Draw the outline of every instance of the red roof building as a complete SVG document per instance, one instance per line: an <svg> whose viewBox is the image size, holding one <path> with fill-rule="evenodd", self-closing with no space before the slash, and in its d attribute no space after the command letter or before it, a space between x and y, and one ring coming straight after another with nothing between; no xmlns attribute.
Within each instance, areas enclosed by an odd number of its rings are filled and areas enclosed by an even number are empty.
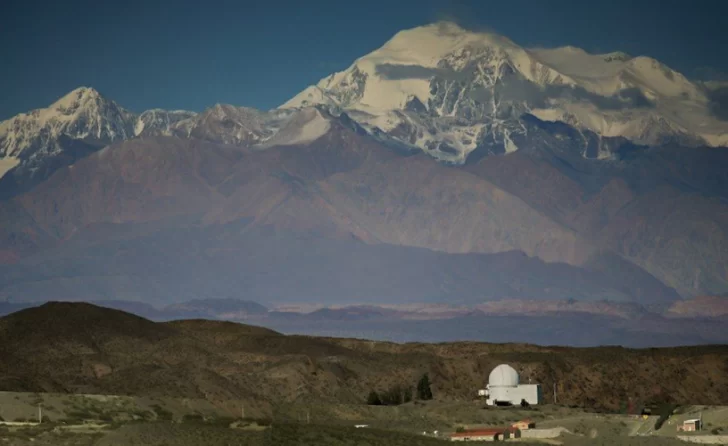
<svg viewBox="0 0 728 446"><path fill-rule="evenodd" d="M491 428L463 431L465 432L458 432L451 434L450 439L452 441L491 441L506 440L512 438L521 438L521 433L520 429L512 427L508 427L506 428Z"/></svg>

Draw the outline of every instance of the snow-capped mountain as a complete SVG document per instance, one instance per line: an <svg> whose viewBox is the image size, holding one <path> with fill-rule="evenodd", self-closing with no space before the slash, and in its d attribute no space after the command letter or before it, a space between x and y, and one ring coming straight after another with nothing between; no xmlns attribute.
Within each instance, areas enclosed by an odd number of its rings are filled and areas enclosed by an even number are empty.
<svg viewBox="0 0 728 446"><path fill-rule="evenodd" d="M59 167L70 164L76 160L112 142L129 138L134 136L134 127L137 117L114 102L105 98L92 88L82 87L70 92L48 107L20 114L10 119L0 123L0 178L0 195L10 195L26 190L44 179Z"/></svg>
<svg viewBox="0 0 728 446"><path fill-rule="evenodd" d="M125 109L112 100L106 98L93 88L81 87L68 93L48 107L20 114L0 123L0 197L6 197L25 191L46 178L59 168L73 163L79 159L109 144L141 135L170 134L173 127L181 121L194 117L196 113L184 111L168 111L156 109L144 112L139 116Z"/></svg>
<svg viewBox="0 0 728 446"><path fill-rule="evenodd" d="M564 145L588 158L615 159L624 151L622 137L635 146L676 142L684 146L728 146L728 121L717 112L709 85L695 83L657 61L647 57L632 57L624 53L590 54L578 48L526 49L497 34L468 31L445 21L400 32L380 48L356 60L347 70L330 75L272 111L261 111L251 108L219 104L199 113L153 109L136 116L91 88L82 87L70 92L49 107L21 114L0 123L0 196L13 195L27 189L59 169L115 141L144 136L164 135L208 140L215 143L264 149L275 145L300 144L326 132L330 117L340 117L389 147L410 151L422 150L441 161L458 164L490 154L510 153L533 143L526 115L547 122L567 124L576 129L576 139Z"/></svg>
<svg viewBox="0 0 728 446"><path fill-rule="evenodd" d="M48 107L17 115L11 119L0 123L0 157L27 160L44 154L53 149L51 142L63 135L73 139L103 142L125 139L134 135L133 129L136 116L111 101L104 98L95 90L91 88L81 87L70 92Z"/></svg>
<svg viewBox="0 0 728 446"><path fill-rule="evenodd" d="M275 116L252 108L235 106L223 104L216 104L198 115L179 122L172 128L171 133L178 136L199 138L223 144L238 145L252 145L268 138L275 133L276 123ZM288 114L291 112L280 112L279 114Z"/></svg>
<svg viewBox="0 0 728 446"><path fill-rule="evenodd" d="M169 124L166 130L159 133L181 137L201 139L222 144L262 149L274 146L301 144L313 141L323 135L329 129L329 121L334 118L328 114L327 110L312 106L298 109L283 109L266 112L246 107L239 107L223 104L217 104L201 113Z"/></svg>
<svg viewBox="0 0 728 446"><path fill-rule="evenodd" d="M194 112L182 110L174 110L152 109L144 112L139 115L135 125L134 132L136 136L143 135L164 135L171 134L172 129L180 122L194 117L198 114Z"/></svg>
<svg viewBox="0 0 728 446"><path fill-rule="evenodd" d="M451 23L439 23L400 32L379 49L356 60L347 70L330 75L282 105L283 110L317 104L342 109L375 134L385 134L399 142L417 147L444 161L461 163L477 148L486 148L496 153L518 150L514 140L527 131L520 118L526 112L543 120L564 122L603 137L625 137L638 144L653 145L675 140L687 145L728 145L728 125L712 115L704 89L657 61L647 57L632 57L620 52L594 55L573 47L550 49L525 49L504 37L493 34L467 31ZM612 158L610 152L601 152L595 155L600 158Z"/></svg>

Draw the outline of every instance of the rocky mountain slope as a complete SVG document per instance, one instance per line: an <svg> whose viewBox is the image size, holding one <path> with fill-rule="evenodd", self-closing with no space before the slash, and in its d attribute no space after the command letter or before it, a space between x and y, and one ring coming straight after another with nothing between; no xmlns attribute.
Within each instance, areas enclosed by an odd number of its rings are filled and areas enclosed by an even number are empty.
<svg viewBox="0 0 728 446"><path fill-rule="evenodd" d="M209 292L225 297L244 289L249 298L266 304L272 300L327 300L358 298L382 301L470 301L508 297L608 299L665 305L679 296L648 272L595 243L490 182L463 169L445 166L426 156L402 156L353 129L348 121L313 108L310 114L316 119L326 119L326 134L309 143L248 150L196 140L165 137L137 139L113 145L59 172L34 190L0 206L0 214L16 215L18 207L39 229L34 233L11 227L1 246L7 259L23 258L0 270L4 298L35 300L75 297L94 300L104 297L168 302L173 299L189 300ZM153 266L160 257L167 258L163 269Z"/></svg>
<svg viewBox="0 0 728 446"><path fill-rule="evenodd" d="M177 111L150 110L138 116L121 107L92 88L80 87L70 92L48 107L21 114L0 123L0 199L19 194L30 189L45 180L57 169L71 164L111 143L149 134L168 134L171 127L180 121L195 116L193 112Z"/></svg>
<svg viewBox="0 0 728 446"><path fill-rule="evenodd" d="M728 292L728 151L713 146L724 144L725 130L705 88L653 60L616 53L594 56L574 48L527 50L501 36L467 31L444 22L401 32L379 49L271 111L219 104L199 113L151 110L136 116L89 88L76 89L48 108L21 115L0 124L0 158L6 171L0 182L0 296L27 300L60 298L127 299L192 300L212 286L218 298L231 296L230 290L244 288L264 304L276 299L363 299L475 301L508 298L538 299L547 298L607 299L666 307L681 297ZM156 259L166 266L157 268L147 259ZM212 262L198 264L201 255Z"/></svg>
<svg viewBox="0 0 728 446"><path fill-rule="evenodd" d="M550 400L555 382L561 404L616 409L630 398L645 402L675 402L685 404L726 404L728 399L726 347L701 347L637 350L610 347L587 349L541 347L519 344L451 343L439 344L398 344L361 340L287 336L265 329L226 322L196 320L156 323L126 313L85 304L51 303L0 318L0 390L41 391L205 398L211 402L234 399L260 400L275 405L303 397L307 400L364 404L370 389L385 390L393 385L413 385L423 373L429 373L436 399L472 400L495 365L509 362L523 377L543 385L545 400Z"/></svg>

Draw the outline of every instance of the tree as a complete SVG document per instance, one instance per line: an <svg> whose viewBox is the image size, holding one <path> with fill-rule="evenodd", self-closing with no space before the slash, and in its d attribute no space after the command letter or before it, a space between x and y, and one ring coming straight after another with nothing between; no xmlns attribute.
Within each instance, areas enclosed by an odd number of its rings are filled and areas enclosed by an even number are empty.
<svg viewBox="0 0 728 446"><path fill-rule="evenodd" d="M377 392L373 390L372 390L369 395L367 400L367 404L370 405L382 405L382 402Z"/></svg>
<svg viewBox="0 0 728 446"><path fill-rule="evenodd" d="M412 401L413 393L412 388L409 386L407 386L404 390L403 398L403 402L406 403Z"/></svg>
<svg viewBox="0 0 728 446"><path fill-rule="evenodd" d="M433 399L433 396L430 384L429 377L426 372L422 377L418 383L417 388L417 398L421 400L429 400Z"/></svg>

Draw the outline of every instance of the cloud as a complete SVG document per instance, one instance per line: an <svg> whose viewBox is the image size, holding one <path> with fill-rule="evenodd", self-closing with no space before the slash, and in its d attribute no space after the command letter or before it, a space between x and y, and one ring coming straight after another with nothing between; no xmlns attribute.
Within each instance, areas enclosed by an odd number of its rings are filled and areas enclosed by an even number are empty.
<svg viewBox="0 0 728 446"><path fill-rule="evenodd" d="M446 68L433 68L416 65L386 64L378 64L375 69L377 74L382 77L389 80L418 79L429 79L435 77L450 81L466 81L470 76L470 72L466 70L458 71Z"/></svg>
<svg viewBox="0 0 728 446"><path fill-rule="evenodd" d="M415 65L407 65L387 64L378 64L376 67L376 73L383 78L391 80L414 79L429 79L438 76L442 76L444 70L435 68L431 68Z"/></svg>

